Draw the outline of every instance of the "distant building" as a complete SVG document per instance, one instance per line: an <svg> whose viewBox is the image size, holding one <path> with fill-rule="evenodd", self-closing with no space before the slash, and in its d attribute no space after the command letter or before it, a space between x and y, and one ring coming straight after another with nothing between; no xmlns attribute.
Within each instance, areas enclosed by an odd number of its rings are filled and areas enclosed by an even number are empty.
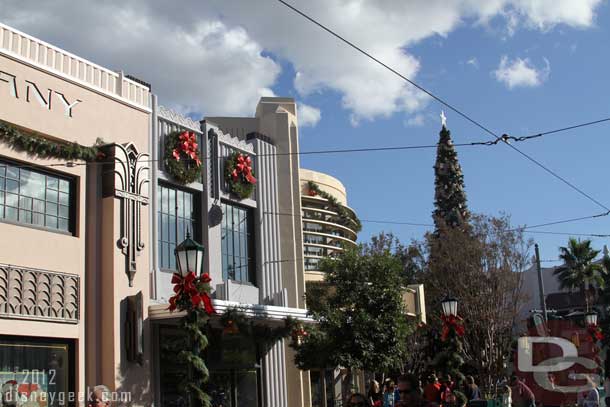
<svg viewBox="0 0 610 407"><path fill-rule="evenodd" d="M345 187L338 179L323 173L301 168L299 172L301 187L301 196L303 235L303 256L305 268L305 281L319 281L323 280L323 274L319 269L319 263L323 258L332 257L343 251L343 246L355 246L357 238L356 224L350 220L346 221L341 219L336 209L331 206L329 200L316 193L309 186L313 183L322 191L335 198L339 204L355 215L354 211L347 205L347 195Z"/></svg>

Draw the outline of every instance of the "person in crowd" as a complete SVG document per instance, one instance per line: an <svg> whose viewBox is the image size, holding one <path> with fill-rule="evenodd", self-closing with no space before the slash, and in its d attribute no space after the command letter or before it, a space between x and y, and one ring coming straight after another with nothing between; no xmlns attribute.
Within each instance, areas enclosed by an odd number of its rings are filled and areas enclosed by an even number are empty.
<svg viewBox="0 0 610 407"><path fill-rule="evenodd" d="M441 385L440 394L441 404L444 406L449 404L453 402L455 397L453 396L454 384L450 375L448 373L443 379Z"/></svg>
<svg viewBox="0 0 610 407"><path fill-rule="evenodd" d="M603 386L605 393L605 403L607 407L610 407L610 372L607 372L607 376L605 379Z"/></svg>
<svg viewBox="0 0 610 407"><path fill-rule="evenodd" d="M399 375L397 389L397 394L395 398L396 403L394 407L400 407L404 406L409 407L418 407L424 404L424 399L420 390L419 381L413 374Z"/></svg>
<svg viewBox="0 0 610 407"><path fill-rule="evenodd" d="M598 387L596 382L589 374L586 379L590 389L579 395L579 400L578 404L582 407L600 407L600 399L599 392L597 388Z"/></svg>
<svg viewBox="0 0 610 407"><path fill-rule="evenodd" d="M110 407L111 405L112 395L109 388L104 385L98 385L94 387L89 399L89 407Z"/></svg>
<svg viewBox="0 0 610 407"><path fill-rule="evenodd" d="M382 407L383 399L383 394L380 387L379 383L375 380L371 380L367 396L372 407Z"/></svg>
<svg viewBox="0 0 610 407"><path fill-rule="evenodd" d="M512 407L512 395L511 387L505 384L501 388L501 403L502 401L501 407Z"/></svg>
<svg viewBox="0 0 610 407"><path fill-rule="evenodd" d="M368 402L367 397L360 393L355 393L350 396L348 400L347 407L371 407L371 404Z"/></svg>
<svg viewBox="0 0 610 407"><path fill-rule="evenodd" d="M535 407L535 397L531 389L522 381L515 375L512 375L510 381L511 391L512 405L515 407Z"/></svg>
<svg viewBox="0 0 610 407"><path fill-rule="evenodd" d="M423 395L424 395L424 399L430 402L440 403L441 384L438 380L437 376L435 374L431 374L427 380L427 384L424 388Z"/></svg>
<svg viewBox="0 0 610 407"><path fill-rule="evenodd" d="M386 383L386 384L383 396L383 407L395 407L395 386L394 382L391 380L387 382Z"/></svg>
<svg viewBox="0 0 610 407"><path fill-rule="evenodd" d="M466 383L464 387L464 393L468 399L468 401L481 399L480 390L476 383L473 376L467 376L466 379Z"/></svg>

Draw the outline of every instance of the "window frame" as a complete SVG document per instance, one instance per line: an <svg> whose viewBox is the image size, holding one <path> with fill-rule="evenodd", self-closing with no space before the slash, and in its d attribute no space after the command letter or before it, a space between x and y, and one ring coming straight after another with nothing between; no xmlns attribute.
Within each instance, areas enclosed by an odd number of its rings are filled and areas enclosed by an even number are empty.
<svg viewBox="0 0 610 407"><path fill-rule="evenodd" d="M176 198L176 205L173 210L174 214L170 215L169 212L162 212L163 204L161 201L163 196L161 192L161 187L178 192L188 193L193 196L191 208L191 224L194 223L193 230L190 230L191 238L200 242L202 221L201 210L201 191L181 187L172 183L159 179L156 187L160 204L157 205L157 212L155 215L155 222L157 222L157 237L155 242L157 250L157 260L159 265L159 269L163 272L170 273L174 273L178 271L177 269L167 268L162 262L162 257L161 243L173 244L169 241L163 240L162 220L159 216L163 215L174 216L174 231L176 238L176 246L183 241L178 238L178 218L187 219L178 215L178 207Z"/></svg>
<svg viewBox="0 0 610 407"><path fill-rule="evenodd" d="M41 166L25 164L22 162L4 156L0 156L0 166L4 166L5 170L4 175L0 176L4 181L4 186L0 190L4 193L4 197L0 202L2 209L2 213L0 213L0 223L2 223L34 229L69 236L77 237L77 221L79 209L78 206L79 177L71 174L67 174L49 170ZM41 199L21 194L21 170L26 170L41 175L45 176L45 198ZM17 207L9 206L17 210L17 220L8 219L6 216L6 201L8 178L8 166L18 167L19 173L17 181L19 189L17 195L18 198ZM68 218L65 218L59 215L60 206L67 206L60 204L59 195L62 192L58 184L57 189L51 189L58 193L58 198L54 201L47 201L47 190L49 190L46 177L52 177L60 181L66 181L68 184ZM21 211L27 211L33 216L34 212L43 216L45 225L30 223L19 220ZM59 225L59 219L68 219L68 230L65 230L46 225L46 216L52 216L56 218ZM34 199L44 201L44 212L34 211L33 204ZM27 198L33 201L30 209L20 209L21 198ZM47 203L55 204L57 206L56 215L47 215Z"/></svg>
<svg viewBox="0 0 610 407"><path fill-rule="evenodd" d="M222 277L223 281L231 280L237 283L256 285L257 272L256 267L256 246L254 222L254 212L253 208L239 204L235 202L227 200L221 200L221 206L223 210L223 219L221 225L221 261ZM243 270L239 272L240 278L237 278L238 274L234 269L232 278L225 267L225 261L229 260L228 249L229 240L225 240L223 237L228 230L228 224L229 218L226 212L227 207L235 208L239 211L243 211L246 216L246 229L245 233L246 237L245 254L246 263L247 267L245 272L247 275L246 279L243 278ZM233 210L231 216L231 236L233 265L236 257L240 259L240 267L243 267L242 261L245 257L240 255L235 256L235 234L241 235L243 233L235 229ZM240 243L238 250L242 249Z"/></svg>

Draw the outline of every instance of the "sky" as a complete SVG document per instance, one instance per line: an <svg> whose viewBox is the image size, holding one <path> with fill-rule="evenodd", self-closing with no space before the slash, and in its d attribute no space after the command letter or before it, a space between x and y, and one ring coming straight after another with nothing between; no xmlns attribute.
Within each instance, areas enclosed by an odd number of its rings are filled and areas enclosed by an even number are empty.
<svg viewBox="0 0 610 407"><path fill-rule="evenodd" d="M436 144L440 127L440 111L444 110L454 143L491 140L491 136L298 15L276 0L146 1L142 0L68 1L3 0L0 6L0 21L111 69L122 70L150 83L162 104L197 119L206 116L251 116L260 96L293 96L299 105L300 151L391 146ZM291 3L497 133L519 137L609 117L610 8L604 0L287 0ZM514 225L530 225L597 214L607 211L558 180L504 144L493 146L463 147L458 149L471 211L490 215L509 214ZM348 201L362 219L430 223L433 206L435 149L405 151L301 156L301 166L333 175L342 181L348 192ZM600 202L610 208L610 189L606 186L610 122L514 144ZM610 216L546 227L537 230L563 233L610 234ZM426 227L366 223L358 240L365 241L381 231L392 232L405 242L423 237ZM543 260L557 259L558 247L567 243L568 235L527 234L540 245ZM601 249L610 239L592 238L594 246Z"/></svg>

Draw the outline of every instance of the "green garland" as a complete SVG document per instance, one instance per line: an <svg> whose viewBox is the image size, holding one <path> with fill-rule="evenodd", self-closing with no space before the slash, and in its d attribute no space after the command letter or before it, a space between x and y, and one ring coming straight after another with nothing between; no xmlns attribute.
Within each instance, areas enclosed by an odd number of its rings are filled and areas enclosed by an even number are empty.
<svg viewBox="0 0 610 407"><path fill-rule="evenodd" d="M174 151L177 150L181 141L180 138L181 134L186 133L183 131L175 131L165 136L164 156L165 170L170 175L178 182L182 184L188 184L198 180L202 174L203 168L199 160L199 164L197 162L182 151L178 152L180 160L177 160L174 155ZM196 156L200 161L201 158L198 150Z"/></svg>
<svg viewBox="0 0 610 407"><path fill-rule="evenodd" d="M104 143L101 139L97 139L95 145L90 147L83 146L75 142L57 142L35 134L25 133L6 123L0 121L0 141L4 142L17 150L26 152L42 158L55 158L70 161L82 160L88 163L105 157L100 148Z"/></svg>
<svg viewBox="0 0 610 407"><path fill-rule="evenodd" d="M332 195L320 189L319 185L312 181L308 181L308 188L310 195L314 196L317 195L327 200L332 210L338 214L338 223L351 229L357 233L361 231L362 225L359 219L354 212L344 206Z"/></svg>
<svg viewBox="0 0 610 407"><path fill-rule="evenodd" d="M179 386L181 391L191 395L199 402L194 402L194 406L211 407L211 400L209 396L203 389L205 384L209 379L209 372L202 356L205 349L208 345L207 338L201 329L201 325L205 323L209 318L203 309L197 308L190 311L181 319L180 324L181 328L185 331L190 346L182 350L178 354L178 359L189 367L189 371L185 375L185 380L181 381Z"/></svg>
<svg viewBox="0 0 610 407"><path fill-rule="evenodd" d="M249 181L243 172L237 174L237 180L234 181L233 174L237 167L239 157L242 156L249 158L247 155L235 152L228 157L227 158L225 164L225 178L229 191L231 192L241 199L249 198L253 193L255 184ZM251 176L254 177L254 171L251 171Z"/></svg>
<svg viewBox="0 0 610 407"><path fill-rule="evenodd" d="M261 347L264 352L272 348L277 341L291 336L299 326L298 321L294 318L289 316L285 318L283 326L272 328L262 324L255 324L258 317L248 318L242 310L238 308L228 308L219 319L223 327L234 329L234 333L238 333L252 339L257 344Z"/></svg>

